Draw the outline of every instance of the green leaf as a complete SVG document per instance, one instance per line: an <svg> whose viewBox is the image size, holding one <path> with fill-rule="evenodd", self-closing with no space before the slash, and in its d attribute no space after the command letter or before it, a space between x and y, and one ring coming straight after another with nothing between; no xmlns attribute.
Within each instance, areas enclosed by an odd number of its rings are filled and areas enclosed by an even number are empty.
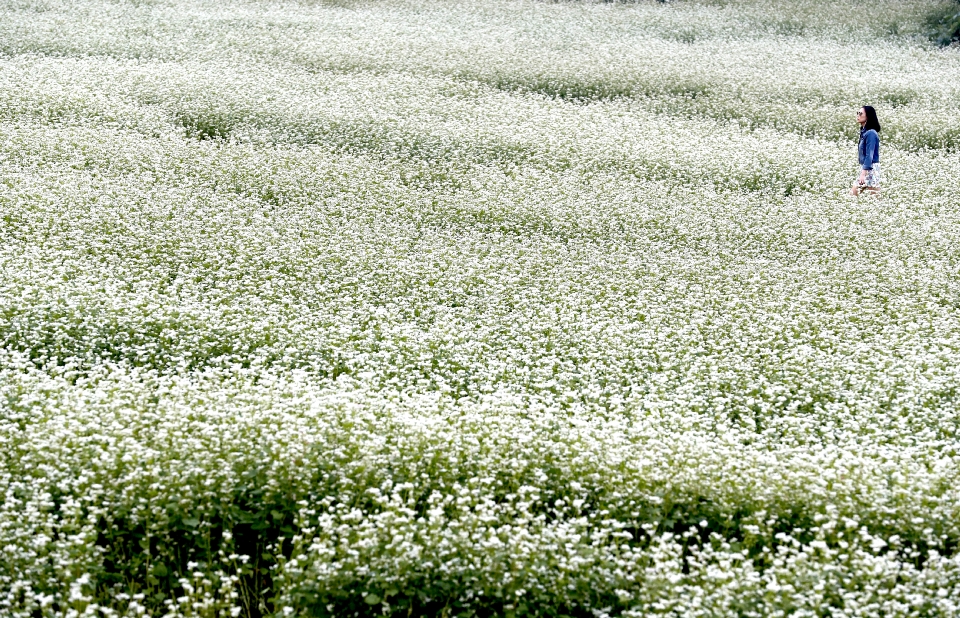
<svg viewBox="0 0 960 618"><path fill-rule="evenodd" d="M155 577L161 578L167 576L168 571L164 564L160 563L153 566L152 573Z"/></svg>
<svg viewBox="0 0 960 618"><path fill-rule="evenodd" d="M370 605L375 605L380 603L381 599L379 595L372 593L368 593L364 598L365 602Z"/></svg>
<svg viewBox="0 0 960 618"><path fill-rule="evenodd" d="M253 522L255 518L253 514L247 511L238 508L234 508L231 513L234 521L238 523L247 524Z"/></svg>
<svg viewBox="0 0 960 618"><path fill-rule="evenodd" d="M198 526L200 522L198 518L192 517L184 518L182 521L183 524L188 527L194 528Z"/></svg>

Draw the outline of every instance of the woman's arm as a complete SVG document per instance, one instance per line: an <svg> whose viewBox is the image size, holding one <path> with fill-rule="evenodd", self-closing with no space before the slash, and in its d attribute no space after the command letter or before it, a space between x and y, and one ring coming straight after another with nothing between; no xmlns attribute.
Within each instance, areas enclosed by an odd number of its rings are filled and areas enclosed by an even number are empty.
<svg viewBox="0 0 960 618"><path fill-rule="evenodd" d="M871 130L864 134L864 156L862 166L862 170L873 170L873 159L878 147L879 137L877 133Z"/></svg>

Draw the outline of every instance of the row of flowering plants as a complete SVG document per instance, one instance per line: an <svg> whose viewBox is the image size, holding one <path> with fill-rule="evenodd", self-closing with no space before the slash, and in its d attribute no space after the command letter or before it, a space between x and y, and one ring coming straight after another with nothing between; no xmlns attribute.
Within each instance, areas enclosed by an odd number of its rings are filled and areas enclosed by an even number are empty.
<svg viewBox="0 0 960 618"><path fill-rule="evenodd" d="M135 2L25 0L0 7L0 616L106 616L950 616L960 613L958 394L960 339L956 199L960 55L926 38L930 2L913 0L872 6L873 20L852 19L846 3L827 1L553 3L470 0L466 2ZM872 101L882 113L883 198L852 200L846 194L855 169L855 108Z"/></svg>

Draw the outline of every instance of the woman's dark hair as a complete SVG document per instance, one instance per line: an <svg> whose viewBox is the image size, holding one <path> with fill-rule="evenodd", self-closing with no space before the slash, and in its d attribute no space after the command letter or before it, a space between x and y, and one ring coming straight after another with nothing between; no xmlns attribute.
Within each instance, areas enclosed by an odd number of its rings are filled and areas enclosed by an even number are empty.
<svg viewBox="0 0 960 618"><path fill-rule="evenodd" d="M866 122L863 127L864 131L870 130L874 130L878 133L882 130L874 107L867 105L861 107L864 111L866 118Z"/></svg>

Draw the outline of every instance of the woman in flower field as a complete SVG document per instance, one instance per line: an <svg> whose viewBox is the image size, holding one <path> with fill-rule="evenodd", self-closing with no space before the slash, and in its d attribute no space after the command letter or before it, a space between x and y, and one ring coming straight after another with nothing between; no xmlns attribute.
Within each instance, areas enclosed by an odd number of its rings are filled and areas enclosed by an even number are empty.
<svg viewBox="0 0 960 618"><path fill-rule="evenodd" d="M880 139L879 134L881 129L874 106L865 105L857 111L857 120L861 127L858 142L858 159L860 167L858 176L854 185L851 189L851 194L857 196L863 191L873 194L879 194L880 181L879 152Z"/></svg>

